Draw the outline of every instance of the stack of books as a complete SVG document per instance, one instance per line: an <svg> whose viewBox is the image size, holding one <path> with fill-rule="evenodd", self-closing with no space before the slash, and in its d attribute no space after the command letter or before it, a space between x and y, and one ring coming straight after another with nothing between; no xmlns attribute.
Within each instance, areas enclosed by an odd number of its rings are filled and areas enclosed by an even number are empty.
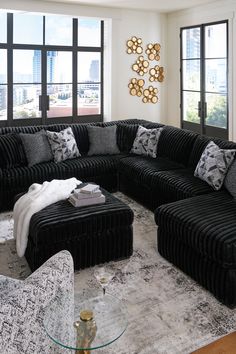
<svg viewBox="0 0 236 354"><path fill-rule="evenodd" d="M73 206L78 207L105 203L105 197L102 193L100 189L99 185L93 184L87 183L89 184L84 184L80 187L74 190L73 194L71 194L68 200Z"/></svg>

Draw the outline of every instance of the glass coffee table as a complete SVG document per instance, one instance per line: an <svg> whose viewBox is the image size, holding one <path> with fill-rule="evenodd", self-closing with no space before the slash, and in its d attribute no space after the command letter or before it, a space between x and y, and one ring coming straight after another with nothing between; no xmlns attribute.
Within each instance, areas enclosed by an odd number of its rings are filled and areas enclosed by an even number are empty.
<svg viewBox="0 0 236 354"><path fill-rule="evenodd" d="M128 325L126 308L122 301L115 297L109 294L104 295L102 294L97 295L91 294L76 294L74 298L67 296L58 295L56 299L49 305L45 311L44 320L44 327L48 335L52 341L65 348L75 350L75 353L86 354L93 350L107 346L117 340L125 331Z"/></svg>

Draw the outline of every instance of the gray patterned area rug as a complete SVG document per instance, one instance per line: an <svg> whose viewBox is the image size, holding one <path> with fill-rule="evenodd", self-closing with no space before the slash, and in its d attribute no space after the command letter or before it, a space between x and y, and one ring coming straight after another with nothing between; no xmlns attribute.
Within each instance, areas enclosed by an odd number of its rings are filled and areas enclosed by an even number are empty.
<svg viewBox="0 0 236 354"><path fill-rule="evenodd" d="M157 252L156 229L153 214L132 200L120 193L114 194L133 209L135 215L134 228L134 252L131 259L110 263L106 266L115 270L115 275L108 288L108 292L124 300L128 310L129 325L125 333L114 344L94 352L100 354L181 354L188 353L236 329L236 310L231 310L220 303L208 292L183 273L161 257ZM12 229L13 225L11 213L1 213L0 218L0 274L6 275L17 278L24 279L30 272L25 258L19 259L16 253L14 240L12 238ZM89 268L75 273L75 292L99 290L99 286L93 276L94 268ZM65 349L65 354L71 352Z"/></svg>

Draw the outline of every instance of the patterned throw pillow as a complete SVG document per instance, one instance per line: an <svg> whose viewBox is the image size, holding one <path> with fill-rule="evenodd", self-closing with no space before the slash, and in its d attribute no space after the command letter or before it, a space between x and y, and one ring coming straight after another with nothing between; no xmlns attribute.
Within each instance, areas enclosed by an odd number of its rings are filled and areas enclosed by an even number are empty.
<svg viewBox="0 0 236 354"><path fill-rule="evenodd" d="M47 131L47 135L49 140L54 157L54 161L56 162L60 162L68 159L72 159L81 156L78 149L73 132L71 127L69 127L59 132L55 132Z"/></svg>
<svg viewBox="0 0 236 354"><path fill-rule="evenodd" d="M194 173L194 176L199 178L206 182L216 190L218 190L221 188L228 169L233 161L236 150L229 150L221 149L212 141L210 141L203 152Z"/></svg>
<svg viewBox="0 0 236 354"><path fill-rule="evenodd" d="M162 132L163 128L152 129L148 129L142 126L139 126L133 145L133 146L130 152L135 154L149 156L155 158L156 158L157 147L161 132Z"/></svg>

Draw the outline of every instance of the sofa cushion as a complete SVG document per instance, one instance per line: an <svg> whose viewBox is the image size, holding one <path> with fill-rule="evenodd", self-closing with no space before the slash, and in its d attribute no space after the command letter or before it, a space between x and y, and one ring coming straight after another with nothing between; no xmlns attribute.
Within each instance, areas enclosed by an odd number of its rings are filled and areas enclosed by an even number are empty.
<svg viewBox="0 0 236 354"><path fill-rule="evenodd" d="M158 192L158 199L159 205L166 203L199 195L203 194L212 193L212 189L209 185L198 178L194 177L192 169L181 169L177 170L161 171L154 174L150 182L151 186L154 190Z"/></svg>
<svg viewBox="0 0 236 354"><path fill-rule="evenodd" d="M0 168L5 169L16 168L14 167L22 166L27 164L27 162L23 147L22 142L19 135L15 133L11 133L9 134L1 135L0 138Z"/></svg>
<svg viewBox="0 0 236 354"><path fill-rule="evenodd" d="M132 148L130 152L139 155L149 156L156 159L158 142L163 128L152 129L148 129L142 126L139 126L136 136L134 140Z"/></svg>
<svg viewBox="0 0 236 354"><path fill-rule="evenodd" d="M235 152L236 150L221 149L212 141L210 141L204 150L199 161L194 173L194 176L199 178L206 182L212 187L216 190L218 190L222 187L226 173L234 158Z"/></svg>
<svg viewBox="0 0 236 354"><path fill-rule="evenodd" d="M149 157L131 155L120 159L118 167L118 171L123 174L128 176L134 180L139 182L145 184L149 185L153 177L158 171L162 171L176 169L181 169L185 167L181 164L177 163L166 158L158 158L154 159Z"/></svg>
<svg viewBox="0 0 236 354"><path fill-rule="evenodd" d="M69 127L59 132L55 132L47 131L47 135L50 143L55 162L60 162L68 159L72 159L81 156L77 146L73 132L71 127Z"/></svg>
<svg viewBox="0 0 236 354"><path fill-rule="evenodd" d="M199 196L164 205L158 208L155 212L155 218L157 223L160 227L164 228L166 232L202 255L207 259L210 259L226 267L230 267L235 268L236 264L236 204L233 198L225 191L220 191L205 195Z"/></svg>
<svg viewBox="0 0 236 354"><path fill-rule="evenodd" d="M121 125L117 125L117 144L121 152L129 153L132 147L139 125L137 124L133 124L129 125L125 124L119 124Z"/></svg>
<svg viewBox="0 0 236 354"><path fill-rule="evenodd" d="M192 149L194 142L196 139L197 135L196 133L181 129L167 126L165 126L161 134L159 141L158 147L157 156L162 157L166 157L173 161L181 163L187 166L189 158L190 153Z"/></svg>
<svg viewBox="0 0 236 354"><path fill-rule="evenodd" d="M228 192L236 199L236 160L234 160L229 169L226 176L224 181L224 185Z"/></svg>
<svg viewBox="0 0 236 354"><path fill-rule="evenodd" d="M120 152L116 141L117 140L116 133L117 127L115 124L114 126L100 127L87 126L88 133L89 137L89 147L88 156L97 155L104 155L106 154L110 155L117 154Z"/></svg>
<svg viewBox="0 0 236 354"><path fill-rule="evenodd" d="M28 166L32 166L39 163L52 160L54 158L53 157L50 145L45 131L43 130L42 130L34 134L26 134L20 133L20 137L22 141L27 159L28 163Z"/></svg>
<svg viewBox="0 0 236 354"><path fill-rule="evenodd" d="M68 160L62 162L63 166L69 174L75 176L80 179L86 178L88 177L104 175L112 173L116 173L118 164L120 159L123 155L112 155L108 156L102 155L104 156L84 156L78 159Z"/></svg>

